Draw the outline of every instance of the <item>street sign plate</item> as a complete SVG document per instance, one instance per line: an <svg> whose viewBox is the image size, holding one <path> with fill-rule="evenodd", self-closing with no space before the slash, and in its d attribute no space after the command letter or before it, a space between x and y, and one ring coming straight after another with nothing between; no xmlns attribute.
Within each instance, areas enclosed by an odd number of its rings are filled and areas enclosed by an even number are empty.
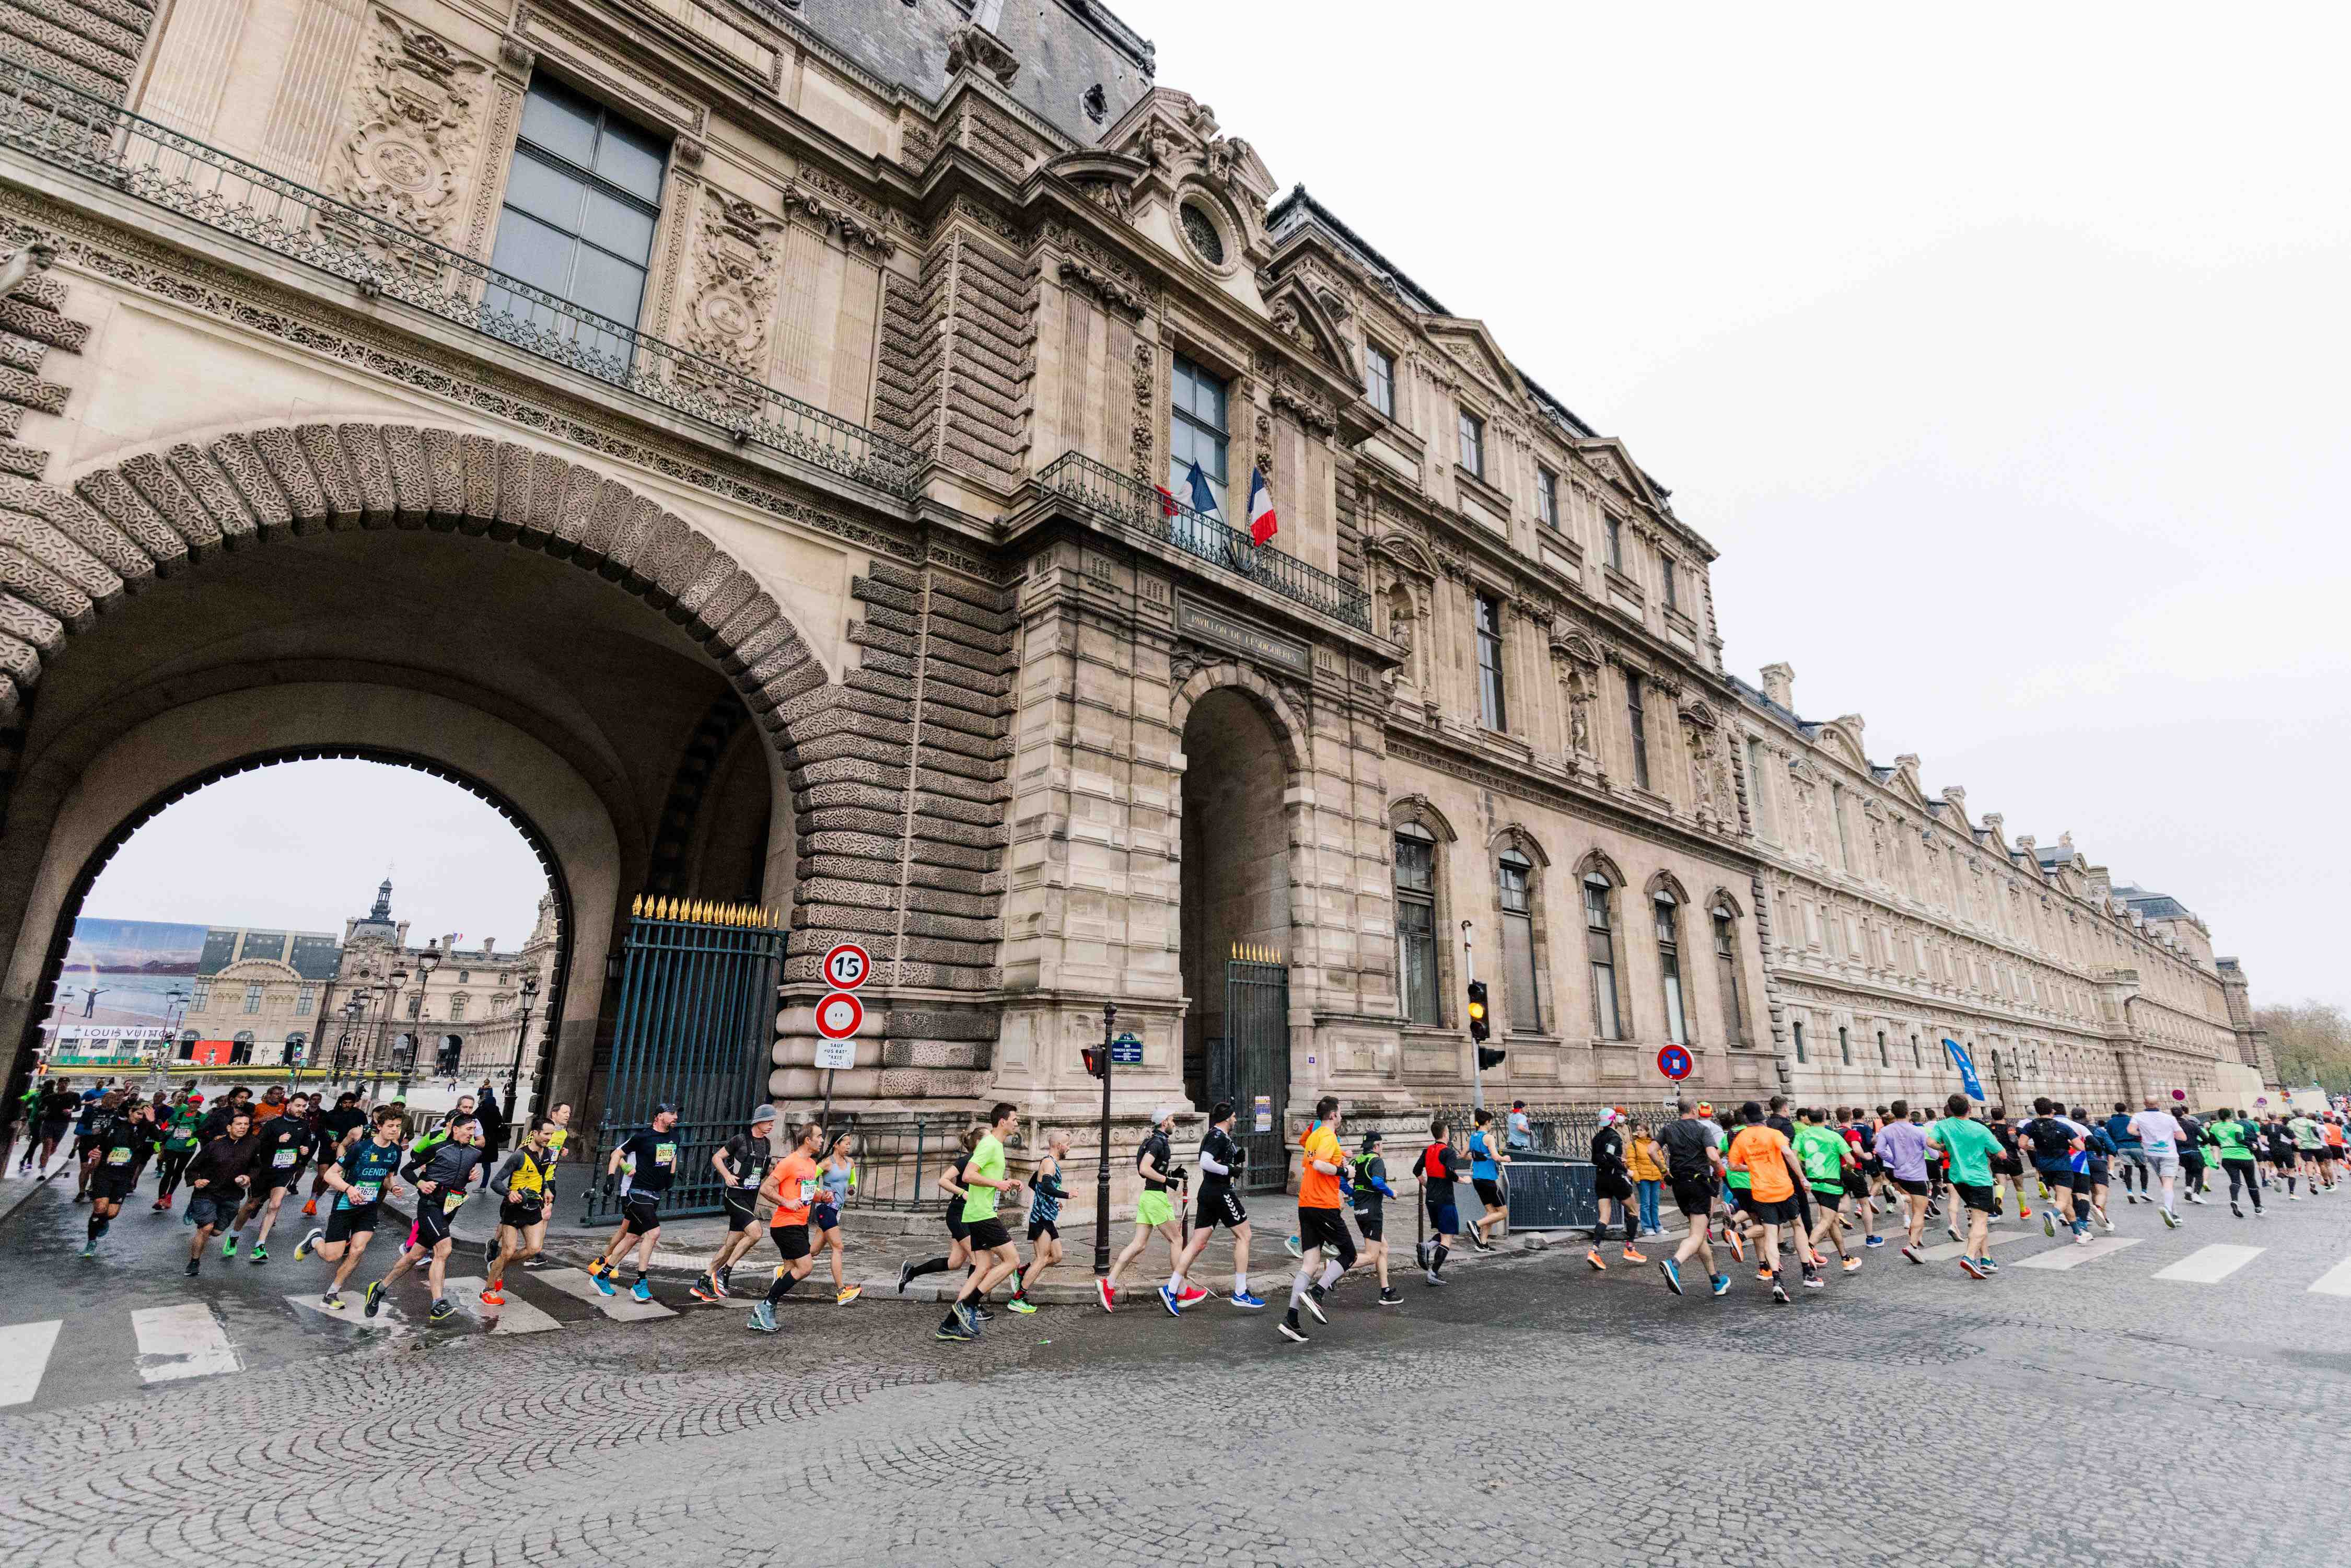
<svg viewBox="0 0 2351 1568"><path fill-rule="evenodd" d="M854 1064L855 1044L853 1039L821 1040L816 1051L815 1066L820 1069L835 1071L852 1068Z"/></svg>
<svg viewBox="0 0 2351 1568"><path fill-rule="evenodd" d="M815 1009L818 1032L828 1040L845 1040L854 1034L863 1020L862 1006L856 997L845 991L835 991L825 995Z"/></svg>
<svg viewBox="0 0 2351 1568"><path fill-rule="evenodd" d="M822 963L823 978L837 990L846 991L857 989L871 977L871 959L867 950L855 943L844 942L833 946L825 954Z"/></svg>
<svg viewBox="0 0 2351 1568"><path fill-rule="evenodd" d="M1687 1051L1679 1045L1667 1045L1659 1051L1656 1060L1657 1068L1662 1074L1671 1080L1679 1081L1688 1077L1693 1068L1692 1060Z"/></svg>
<svg viewBox="0 0 2351 1568"><path fill-rule="evenodd" d="M1254 1097L1253 1109L1253 1128L1257 1134L1265 1134L1272 1131L1272 1117L1270 1096L1260 1095Z"/></svg>
<svg viewBox="0 0 2351 1568"><path fill-rule="evenodd" d="M1125 1032L1114 1037L1111 1043L1112 1061L1114 1065L1140 1065L1143 1061L1143 1041L1139 1036L1132 1032Z"/></svg>

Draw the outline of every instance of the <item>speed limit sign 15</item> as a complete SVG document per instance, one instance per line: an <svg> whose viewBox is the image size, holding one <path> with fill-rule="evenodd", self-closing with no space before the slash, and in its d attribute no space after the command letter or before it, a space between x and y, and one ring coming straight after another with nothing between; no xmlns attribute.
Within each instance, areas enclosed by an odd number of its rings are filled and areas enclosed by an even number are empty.
<svg viewBox="0 0 2351 1568"><path fill-rule="evenodd" d="M869 978L872 966L868 951L855 943L843 942L835 945L827 951L822 961L823 979L837 990L855 990Z"/></svg>
<svg viewBox="0 0 2351 1568"><path fill-rule="evenodd" d="M828 1040L846 1040L855 1033L863 1020L863 1008L856 997L845 991L834 991L821 998L815 1009L815 1021L819 1034Z"/></svg>

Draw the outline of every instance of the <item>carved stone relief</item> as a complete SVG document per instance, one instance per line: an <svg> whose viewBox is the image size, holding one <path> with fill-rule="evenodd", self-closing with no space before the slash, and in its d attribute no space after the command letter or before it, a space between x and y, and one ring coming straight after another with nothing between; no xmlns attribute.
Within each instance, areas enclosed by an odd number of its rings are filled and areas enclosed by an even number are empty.
<svg viewBox="0 0 2351 1568"><path fill-rule="evenodd" d="M750 203L713 189L702 205L692 260L693 293L686 312L684 338L686 349L757 380L764 376L770 338L782 222L763 214Z"/></svg>
<svg viewBox="0 0 2351 1568"><path fill-rule="evenodd" d="M489 75L485 65L461 57L442 39L378 12L350 133L336 152L329 178L329 193L356 209L440 243L456 242L451 229L470 180L479 135L484 86Z"/></svg>
<svg viewBox="0 0 2351 1568"><path fill-rule="evenodd" d="M1139 340L1134 347L1133 393L1133 421L1130 433L1131 467L1134 476L1148 486L1160 483L1155 457L1156 365L1152 345Z"/></svg>

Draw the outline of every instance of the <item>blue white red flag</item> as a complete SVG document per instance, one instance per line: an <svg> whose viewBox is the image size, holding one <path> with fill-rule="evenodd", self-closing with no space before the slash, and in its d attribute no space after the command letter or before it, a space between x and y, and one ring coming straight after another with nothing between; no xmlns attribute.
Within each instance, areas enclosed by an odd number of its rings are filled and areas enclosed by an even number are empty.
<svg viewBox="0 0 2351 1568"><path fill-rule="evenodd" d="M1260 470L1253 467L1249 512L1249 529L1253 543L1258 546L1264 546L1278 531L1278 524L1268 485Z"/></svg>

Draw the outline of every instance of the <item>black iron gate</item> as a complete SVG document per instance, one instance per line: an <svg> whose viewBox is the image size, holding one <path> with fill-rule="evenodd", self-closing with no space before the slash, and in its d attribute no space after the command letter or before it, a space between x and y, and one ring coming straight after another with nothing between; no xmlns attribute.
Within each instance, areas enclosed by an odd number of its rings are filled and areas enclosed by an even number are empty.
<svg viewBox="0 0 2351 1568"><path fill-rule="evenodd" d="M1207 1085L1209 1101L1228 1100L1235 1105L1235 1131L1248 1155L1243 1191L1280 1193L1286 1188L1288 1159L1284 1129L1290 1079L1290 1042L1287 992L1288 967L1278 954L1258 946L1238 944L1227 966L1224 1036L1208 1040ZM1259 1131L1260 1112L1267 1130Z"/></svg>
<svg viewBox="0 0 2351 1568"><path fill-rule="evenodd" d="M751 1110L767 1098L785 933L774 912L761 907L670 898L639 897L624 945L621 998L612 1043L602 1073L601 1109L582 1219L592 1223L618 1214L618 1192L606 1192L602 1167L611 1150L650 1124L655 1108L665 1102L678 1106L676 1174L661 1212L679 1216L718 1212L724 1207L710 1155L747 1125Z"/></svg>

